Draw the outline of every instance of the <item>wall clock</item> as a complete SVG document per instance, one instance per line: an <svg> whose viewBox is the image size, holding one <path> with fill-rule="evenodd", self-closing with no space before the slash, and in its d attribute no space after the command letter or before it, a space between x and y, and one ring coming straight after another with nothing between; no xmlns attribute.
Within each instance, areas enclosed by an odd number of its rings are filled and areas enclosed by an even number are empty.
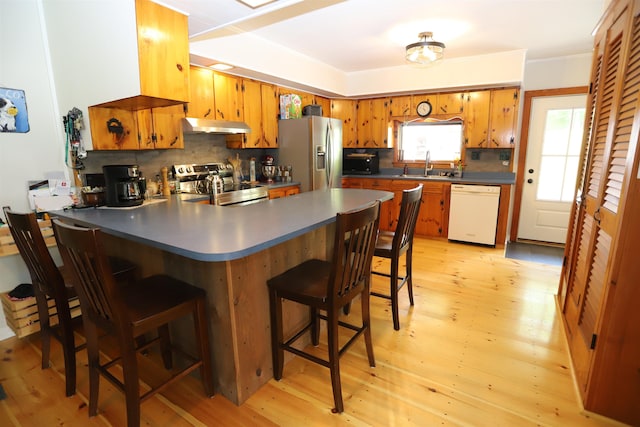
<svg viewBox="0 0 640 427"><path fill-rule="evenodd" d="M432 111L432 106L429 101L422 101L417 105L416 110L417 114L421 117L426 117L430 115Z"/></svg>

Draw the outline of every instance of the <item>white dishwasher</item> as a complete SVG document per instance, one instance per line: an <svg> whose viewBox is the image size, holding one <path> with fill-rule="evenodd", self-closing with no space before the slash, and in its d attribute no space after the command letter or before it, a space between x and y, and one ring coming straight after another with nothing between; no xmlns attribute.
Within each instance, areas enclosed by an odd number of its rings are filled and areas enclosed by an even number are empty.
<svg viewBox="0 0 640 427"><path fill-rule="evenodd" d="M452 240L490 245L495 245L500 191L500 186L468 185L452 184L450 201L449 216L448 239Z"/></svg>

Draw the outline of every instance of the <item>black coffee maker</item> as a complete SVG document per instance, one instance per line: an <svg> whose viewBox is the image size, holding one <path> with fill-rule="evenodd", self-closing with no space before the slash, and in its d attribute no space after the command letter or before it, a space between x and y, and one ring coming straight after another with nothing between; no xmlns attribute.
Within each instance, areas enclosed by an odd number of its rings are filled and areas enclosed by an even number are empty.
<svg viewBox="0 0 640 427"><path fill-rule="evenodd" d="M137 206L143 204L144 195L141 190L139 177L140 173L138 165L106 165L102 167L105 180L106 206L115 207L124 207Z"/></svg>

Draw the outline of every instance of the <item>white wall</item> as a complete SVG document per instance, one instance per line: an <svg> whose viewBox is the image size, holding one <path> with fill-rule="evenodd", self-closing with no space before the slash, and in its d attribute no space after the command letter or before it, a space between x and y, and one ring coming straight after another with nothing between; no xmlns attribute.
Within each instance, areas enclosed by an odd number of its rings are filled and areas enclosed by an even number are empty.
<svg viewBox="0 0 640 427"><path fill-rule="evenodd" d="M1 206L10 205L14 210L27 211L29 207L27 196L27 181L32 180L43 179L45 172L64 170L64 133L62 127L62 115L56 110L49 70L47 55L39 13L40 5L39 0L1 0L0 5L0 39L2 43L0 59L0 87L4 87L25 90L30 129L29 133L0 133L0 202ZM0 292L6 292L21 283L30 283L28 272L19 255L0 257ZM0 318L0 339L7 338L9 332L3 314Z"/></svg>
<svg viewBox="0 0 640 427"><path fill-rule="evenodd" d="M526 91L554 88L564 88L588 85L590 76L592 57L592 53L534 61L527 61L525 68L523 87Z"/></svg>

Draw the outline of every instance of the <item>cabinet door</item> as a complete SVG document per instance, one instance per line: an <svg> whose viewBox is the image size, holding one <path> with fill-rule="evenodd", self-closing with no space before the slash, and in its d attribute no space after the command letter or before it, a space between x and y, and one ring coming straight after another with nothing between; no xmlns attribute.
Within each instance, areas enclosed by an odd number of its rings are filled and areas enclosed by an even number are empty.
<svg viewBox="0 0 640 427"><path fill-rule="evenodd" d="M387 148L388 135L389 131L388 124L389 124L388 115L388 98L377 98L358 101L357 108L358 131L357 132L357 146L361 148Z"/></svg>
<svg viewBox="0 0 640 427"><path fill-rule="evenodd" d="M187 16L150 1L136 0L136 17L138 32L139 70L141 78L141 95L185 102L189 102L189 59L188 20ZM157 34L170 36L157 37Z"/></svg>
<svg viewBox="0 0 640 427"><path fill-rule="evenodd" d="M263 138L262 101L261 86L260 82L248 79L242 81L244 114L244 121L251 129L250 133L239 135L236 137L243 139L242 148L258 148L262 146Z"/></svg>
<svg viewBox="0 0 640 427"><path fill-rule="evenodd" d="M237 77L214 72L214 87L215 109L216 113L215 118L220 120L243 121L241 79Z"/></svg>
<svg viewBox="0 0 640 427"><path fill-rule="evenodd" d="M276 86L269 84L263 83L261 84L262 116L262 147L267 148L277 148L278 144L278 124L279 100Z"/></svg>
<svg viewBox="0 0 640 427"><path fill-rule="evenodd" d="M214 91L213 88L213 71L205 68L192 66L190 72L190 91L191 95L188 107L188 117L211 119L215 117Z"/></svg>
<svg viewBox="0 0 640 427"><path fill-rule="evenodd" d="M464 112L464 124L465 142L466 148L488 148L487 139L488 135L490 111L490 102L491 92L488 90L471 92L467 93L465 97Z"/></svg>
<svg viewBox="0 0 640 427"><path fill-rule="evenodd" d="M488 148L513 148L515 143L515 139L517 112L519 93L518 89L502 89L491 91L491 97L490 128Z"/></svg>
<svg viewBox="0 0 640 427"><path fill-rule="evenodd" d="M464 110L464 106L465 100L464 93L454 92L456 93L441 93L437 95L437 108L434 112L434 114L462 114Z"/></svg>
<svg viewBox="0 0 640 427"><path fill-rule="evenodd" d="M314 101L315 99L315 104L320 105L322 108L322 113L323 117L331 117L331 101L330 99L318 96L315 96Z"/></svg>
<svg viewBox="0 0 640 427"><path fill-rule="evenodd" d="M389 117L404 117L408 116L415 115L415 110L412 106L411 95L404 96L397 96L389 98Z"/></svg>
<svg viewBox="0 0 640 427"><path fill-rule="evenodd" d="M184 148L184 142L182 128L181 119L185 117L184 108L183 104L174 106L157 108L151 110L152 114L154 141L154 148L159 149L180 149Z"/></svg>
<svg viewBox="0 0 640 427"><path fill-rule="evenodd" d="M343 99L335 99L331 101L331 117L336 118L341 120L343 124L343 147L348 148L353 148L357 147L357 124L356 101Z"/></svg>
<svg viewBox="0 0 640 427"><path fill-rule="evenodd" d="M136 112L113 108L89 107L89 120L90 124L93 150L135 150L139 149Z"/></svg>
<svg viewBox="0 0 640 427"><path fill-rule="evenodd" d="M411 115L417 115L416 108L420 102L427 101L431 104L432 108L432 114L439 114L438 103L438 94L422 94L420 95L412 95L412 100L410 112Z"/></svg>
<svg viewBox="0 0 640 427"><path fill-rule="evenodd" d="M444 235L445 229L445 219L448 218L448 211L445 206L445 187L451 184L439 183L435 183L423 182L423 188L422 201L415 231L417 235L433 237L440 237ZM412 188L416 186L420 182L415 182Z"/></svg>

